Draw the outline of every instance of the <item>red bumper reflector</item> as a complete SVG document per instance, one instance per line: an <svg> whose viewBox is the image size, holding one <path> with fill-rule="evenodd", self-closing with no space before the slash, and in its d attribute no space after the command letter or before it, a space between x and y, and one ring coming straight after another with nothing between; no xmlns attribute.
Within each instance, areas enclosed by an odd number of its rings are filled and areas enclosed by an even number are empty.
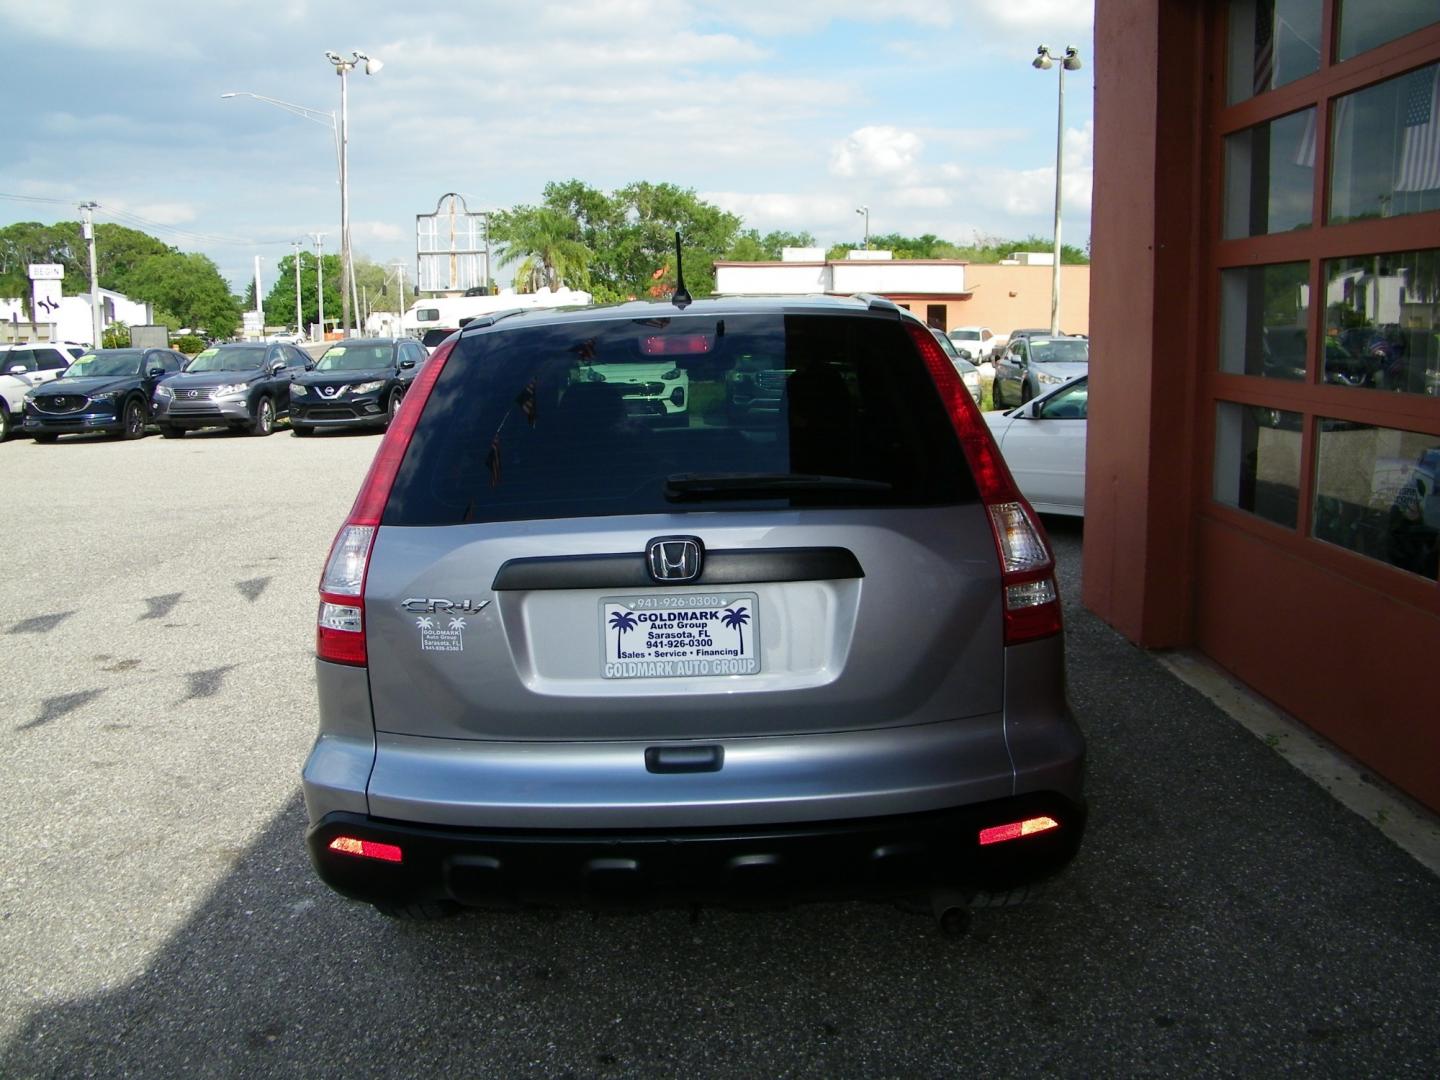
<svg viewBox="0 0 1440 1080"><path fill-rule="evenodd" d="M1044 832L1058 828L1060 823L1048 816L1042 816L1008 824L979 830L979 845L984 846L1016 839L1029 835Z"/></svg>
<svg viewBox="0 0 1440 1080"><path fill-rule="evenodd" d="M402 862L402 851L398 845L389 844L342 836L334 839L328 845L329 850L345 854L398 863Z"/></svg>

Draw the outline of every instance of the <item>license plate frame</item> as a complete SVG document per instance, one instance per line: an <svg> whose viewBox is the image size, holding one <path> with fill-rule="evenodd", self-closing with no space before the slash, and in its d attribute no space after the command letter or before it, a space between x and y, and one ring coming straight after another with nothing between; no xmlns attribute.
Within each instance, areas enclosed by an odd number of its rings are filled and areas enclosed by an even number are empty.
<svg viewBox="0 0 1440 1080"><path fill-rule="evenodd" d="M654 593L602 597L599 602L601 654L600 673L606 679L645 679L753 675L761 672L758 593L746 590L715 590L691 593Z"/></svg>

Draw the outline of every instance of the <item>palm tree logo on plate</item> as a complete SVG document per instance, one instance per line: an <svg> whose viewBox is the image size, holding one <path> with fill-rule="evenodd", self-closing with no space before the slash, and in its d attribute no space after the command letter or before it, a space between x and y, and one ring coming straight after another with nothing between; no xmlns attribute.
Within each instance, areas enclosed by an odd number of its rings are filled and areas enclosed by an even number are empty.
<svg viewBox="0 0 1440 1080"><path fill-rule="evenodd" d="M452 631L460 631L464 629L466 625L465 619L461 617L452 617L448 624L448 629Z"/></svg>
<svg viewBox="0 0 1440 1080"><path fill-rule="evenodd" d="M736 631L738 636L740 656L744 654L743 633L743 626L748 623L750 618L745 607L741 606L733 609L726 609L722 614L722 621L725 626Z"/></svg>
<svg viewBox="0 0 1440 1080"><path fill-rule="evenodd" d="M418 617L416 621L417 628L421 630L430 630L434 628L434 624L432 619L428 617Z"/></svg>
<svg viewBox="0 0 1440 1080"><path fill-rule="evenodd" d="M621 645L623 635L636 627L637 621L635 615L627 611L618 611L611 614L609 626L617 631L617 659L620 658Z"/></svg>

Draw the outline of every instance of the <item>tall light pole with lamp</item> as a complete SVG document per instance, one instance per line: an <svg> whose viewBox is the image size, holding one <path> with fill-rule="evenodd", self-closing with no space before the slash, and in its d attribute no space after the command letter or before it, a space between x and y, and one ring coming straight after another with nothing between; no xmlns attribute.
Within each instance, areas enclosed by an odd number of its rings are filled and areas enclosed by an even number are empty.
<svg viewBox="0 0 1440 1080"><path fill-rule="evenodd" d="M341 211L342 323L344 327L344 336L348 337L351 325L351 306L353 301L358 312L358 299L355 295L355 286L351 256L348 187L348 73L363 61L366 75L374 75L383 67L383 63L358 50L352 50L352 58L347 60L333 51L325 52L326 59L333 65L340 79L341 103L338 139L340 162Z"/></svg>
<svg viewBox="0 0 1440 1080"><path fill-rule="evenodd" d="M340 141L340 130L335 113L321 110L248 91L231 91L220 95L223 100L244 97L267 103L330 129L335 148L337 167L342 178L345 173ZM321 282L317 288L320 294L318 321L321 328L321 338L324 339L323 296L323 269L319 267L324 233L312 234L317 246L317 273Z"/></svg>
<svg viewBox="0 0 1440 1080"><path fill-rule="evenodd" d="M869 234L869 209L868 205L863 205L855 210L856 213L863 216L864 222L864 249L868 251L870 247Z"/></svg>
<svg viewBox="0 0 1440 1080"><path fill-rule="evenodd" d="M1047 70L1053 66L1056 59L1060 59L1057 116L1057 141L1055 179L1054 224L1051 319L1050 328L1052 334L1059 334L1059 311L1061 284L1061 212L1064 122L1064 75L1067 70L1077 70L1082 66L1077 49L1073 46L1066 47L1063 57L1055 57L1047 45L1040 45L1032 64L1036 69Z"/></svg>

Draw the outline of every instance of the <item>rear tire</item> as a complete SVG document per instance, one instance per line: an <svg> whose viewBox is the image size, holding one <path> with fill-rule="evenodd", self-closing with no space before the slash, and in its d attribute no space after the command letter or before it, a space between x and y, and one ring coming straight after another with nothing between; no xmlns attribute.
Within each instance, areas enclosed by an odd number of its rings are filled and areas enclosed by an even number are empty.
<svg viewBox="0 0 1440 1080"><path fill-rule="evenodd" d="M376 901L372 906L381 914L389 918L401 921L413 921L417 922L436 921L450 917L458 913L460 906L451 901L441 900L427 900L404 904L395 904Z"/></svg>
<svg viewBox="0 0 1440 1080"><path fill-rule="evenodd" d="M11 435L13 426L8 405L4 401L0 401L0 442L6 441Z"/></svg>
<svg viewBox="0 0 1440 1080"><path fill-rule="evenodd" d="M176 439L181 438L186 434L185 429L167 424L160 424L159 430L162 437L168 439Z"/></svg>
<svg viewBox="0 0 1440 1080"><path fill-rule="evenodd" d="M249 428L249 434L258 437L264 437L269 435L274 431L275 415L272 399L267 395L260 398L256 405L254 417Z"/></svg>

